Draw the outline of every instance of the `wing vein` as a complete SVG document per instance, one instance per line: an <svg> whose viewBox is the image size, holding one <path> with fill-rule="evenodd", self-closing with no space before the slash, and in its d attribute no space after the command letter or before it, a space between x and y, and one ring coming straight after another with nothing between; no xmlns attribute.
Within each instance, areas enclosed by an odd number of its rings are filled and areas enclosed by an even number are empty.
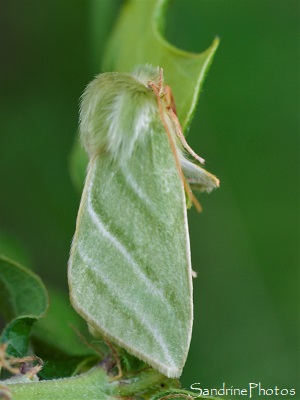
<svg viewBox="0 0 300 400"><path fill-rule="evenodd" d="M124 293L120 297L120 291L115 289L112 281L105 276L102 272L100 268L94 268L93 265L94 261L89 257L84 252L81 245L79 243L78 248L78 254L82 261L90 268L96 272L98 276L102 281L109 289L115 298L118 298L118 304L123 304L123 306L129 308L133 312L140 322L149 333L153 336L155 340L160 346L165 356L166 361L174 368L176 367L173 359L168 350L168 347L160 333L155 329L153 324L147 322L144 313L141 314L136 302L128 300L124 297Z"/></svg>
<svg viewBox="0 0 300 400"><path fill-rule="evenodd" d="M103 223L98 215L95 211L92 204L91 197L91 188L89 188L87 199L87 209L92 221L96 226L103 236L109 240L112 244L123 256L126 259L136 276L144 283L151 293L159 297L166 306L171 310L170 305L164 294L141 270L139 266L122 243L113 235Z"/></svg>

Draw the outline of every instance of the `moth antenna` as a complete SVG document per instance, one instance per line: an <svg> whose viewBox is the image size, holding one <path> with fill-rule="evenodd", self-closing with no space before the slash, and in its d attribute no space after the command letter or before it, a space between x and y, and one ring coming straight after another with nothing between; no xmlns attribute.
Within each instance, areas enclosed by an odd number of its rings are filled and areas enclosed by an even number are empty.
<svg viewBox="0 0 300 400"><path fill-rule="evenodd" d="M193 150L188 144L182 132L182 129L177 116L172 106L169 106L168 109L170 116L174 123L176 127L176 133L182 144L185 149L198 161L203 165L204 163L205 165L205 160L194 152Z"/></svg>
<svg viewBox="0 0 300 400"><path fill-rule="evenodd" d="M158 83L151 81L148 82L148 88L152 89L155 92L156 96L163 96L165 95L163 91L163 69L161 68L159 68L159 79Z"/></svg>
<svg viewBox="0 0 300 400"><path fill-rule="evenodd" d="M160 96L163 90L163 68L160 68L159 71L159 77L160 75L159 82L159 94Z"/></svg>
<svg viewBox="0 0 300 400"><path fill-rule="evenodd" d="M195 206L198 212L199 212L203 211L200 204L192 192L189 185L186 180L183 174L178 156L175 144L165 119L161 102L159 91L156 85L151 82L148 84L153 90L156 96L158 104L160 117L166 132L175 161L178 172L180 176L181 181L183 182L184 188L188 196L191 200L192 202Z"/></svg>

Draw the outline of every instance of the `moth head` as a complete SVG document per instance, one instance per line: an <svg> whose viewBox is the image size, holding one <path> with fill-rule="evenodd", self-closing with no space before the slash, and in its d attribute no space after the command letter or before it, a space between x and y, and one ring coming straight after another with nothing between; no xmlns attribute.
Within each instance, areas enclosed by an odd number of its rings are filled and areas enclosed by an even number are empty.
<svg viewBox="0 0 300 400"><path fill-rule="evenodd" d="M163 72L162 68L158 67L159 66L155 67L149 64L145 64L147 65L137 66L131 75L141 83L153 91L153 86L157 87L160 95L163 91Z"/></svg>

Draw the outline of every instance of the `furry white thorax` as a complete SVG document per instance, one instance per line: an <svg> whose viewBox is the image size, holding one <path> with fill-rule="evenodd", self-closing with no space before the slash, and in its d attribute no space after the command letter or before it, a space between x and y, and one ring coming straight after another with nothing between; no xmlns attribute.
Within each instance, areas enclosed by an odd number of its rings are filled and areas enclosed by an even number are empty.
<svg viewBox="0 0 300 400"><path fill-rule="evenodd" d="M137 143L143 140L147 134L151 134L153 127L152 128L153 121L156 117L157 112L153 104L144 104L139 111L134 113L134 116L130 127L124 127L122 119L117 118L118 112L122 111L123 107L128 107L125 96L121 94L116 98L114 108L111 113L107 118L111 121L107 134L107 150L111 153L113 160L118 160L120 164L127 162L130 158Z"/></svg>
<svg viewBox="0 0 300 400"><path fill-rule="evenodd" d="M137 67L131 75L118 73L106 73L98 75L87 87L81 99L80 118L80 134L82 143L89 155L90 159L100 154L104 151L108 151L111 155L113 160L117 160L122 163L130 158L133 151L137 143L142 141L145 136L151 134L155 125L160 124L159 116L157 106L156 96L147 85L150 82L158 83L160 78L160 69L147 65Z"/></svg>

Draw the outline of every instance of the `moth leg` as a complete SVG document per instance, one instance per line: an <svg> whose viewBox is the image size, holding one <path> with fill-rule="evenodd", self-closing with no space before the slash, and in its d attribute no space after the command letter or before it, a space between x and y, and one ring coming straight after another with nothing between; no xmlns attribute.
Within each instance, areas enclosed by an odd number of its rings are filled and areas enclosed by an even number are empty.
<svg viewBox="0 0 300 400"><path fill-rule="evenodd" d="M204 163L205 165L205 160L194 152L193 150L188 144L182 132L182 129L177 116L172 107L170 106L169 105L168 109L170 116L174 123L176 127L176 133L182 144L185 149L198 161L203 165Z"/></svg>
<svg viewBox="0 0 300 400"><path fill-rule="evenodd" d="M164 90L165 94L166 101L167 105L167 109L171 108L175 114L176 115L177 115L176 108L175 100L171 89L170 86L165 86Z"/></svg>
<svg viewBox="0 0 300 400"><path fill-rule="evenodd" d="M157 98L159 110L160 117L166 132L175 161L176 165L180 178L183 183L185 191L192 202L195 206L198 212L203 211L200 204L192 192L189 185L186 180L182 171L180 163L177 152L175 143L170 131L167 123L165 119L164 114L161 97L157 85L152 82L149 82L148 85L154 92Z"/></svg>
<svg viewBox="0 0 300 400"><path fill-rule="evenodd" d="M205 164L205 160L194 152L193 150L188 144L186 140L184 135L183 135L181 126L177 116L175 101L174 97L171 90L170 86L165 86L164 90L165 94L165 97L167 105L167 109L176 127L176 132L184 148L198 161L202 164Z"/></svg>

